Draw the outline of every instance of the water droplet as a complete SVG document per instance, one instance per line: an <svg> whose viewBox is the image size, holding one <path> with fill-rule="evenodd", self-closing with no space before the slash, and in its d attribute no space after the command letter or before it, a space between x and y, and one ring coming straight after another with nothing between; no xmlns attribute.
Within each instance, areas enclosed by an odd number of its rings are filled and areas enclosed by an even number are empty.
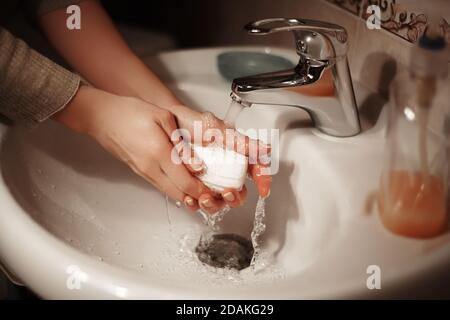
<svg viewBox="0 0 450 320"><path fill-rule="evenodd" d="M138 266L141 270L142 268L143 270L144 266L143 264L139 264Z"/></svg>
<svg viewBox="0 0 450 320"><path fill-rule="evenodd" d="M117 255L121 255L121 252L120 251L116 251L115 254Z"/></svg>
<svg viewBox="0 0 450 320"><path fill-rule="evenodd" d="M43 172L41 169L37 169L37 173L40 174L44 173Z"/></svg>
<svg viewBox="0 0 450 320"><path fill-rule="evenodd" d="M53 189L56 189L56 186L53 184L52 184L49 186Z"/></svg>

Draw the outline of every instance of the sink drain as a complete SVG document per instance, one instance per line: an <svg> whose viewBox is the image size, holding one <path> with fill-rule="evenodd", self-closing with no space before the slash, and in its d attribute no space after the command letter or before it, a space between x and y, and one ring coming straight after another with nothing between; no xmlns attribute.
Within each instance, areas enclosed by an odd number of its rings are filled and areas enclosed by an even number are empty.
<svg viewBox="0 0 450 320"><path fill-rule="evenodd" d="M220 268L225 268L241 270L250 266L254 250L251 241L235 234L217 234L205 240L201 238L195 250L200 261L213 267Z"/></svg>

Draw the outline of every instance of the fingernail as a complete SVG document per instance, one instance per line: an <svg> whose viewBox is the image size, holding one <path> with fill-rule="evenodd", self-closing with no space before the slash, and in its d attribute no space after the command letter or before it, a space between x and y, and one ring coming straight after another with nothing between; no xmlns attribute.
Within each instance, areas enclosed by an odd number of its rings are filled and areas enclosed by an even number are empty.
<svg viewBox="0 0 450 320"><path fill-rule="evenodd" d="M226 201L231 202L235 201L235 197L233 193L234 192L228 192L224 194L223 197Z"/></svg>
<svg viewBox="0 0 450 320"><path fill-rule="evenodd" d="M209 208L213 207L213 203L212 203L211 199L206 199L201 202L204 207Z"/></svg>
<svg viewBox="0 0 450 320"><path fill-rule="evenodd" d="M200 172L202 171L204 167L202 162L199 162L199 160L196 160L194 159L192 164L191 167L195 172Z"/></svg>
<svg viewBox="0 0 450 320"><path fill-rule="evenodd" d="M194 205L194 201L190 196L186 196L184 200L185 205L189 206L193 206Z"/></svg>
<svg viewBox="0 0 450 320"><path fill-rule="evenodd" d="M261 190L261 197L266 198L268 198L270 196L270 192L271 192L270 188L262 187Z"/></svg>

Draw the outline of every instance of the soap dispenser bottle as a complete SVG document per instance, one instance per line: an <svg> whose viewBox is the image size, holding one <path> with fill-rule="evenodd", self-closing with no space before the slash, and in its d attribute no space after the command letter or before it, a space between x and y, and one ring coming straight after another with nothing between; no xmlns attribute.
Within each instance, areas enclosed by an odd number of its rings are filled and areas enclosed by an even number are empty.
<svg viewBox="0 0 450 320"><path fill-rule="evenodd" d="M448 166L448 130L450 101L449 94L450 84L448 80L448 54L445 39L428 29L411 52L409 68L395 79L391 88L390 109L387 132L387 140L384 165L380 181L378 204L381 221L386 228L398 235L417 238L427 238L437 236L447 228Z"/></svg>

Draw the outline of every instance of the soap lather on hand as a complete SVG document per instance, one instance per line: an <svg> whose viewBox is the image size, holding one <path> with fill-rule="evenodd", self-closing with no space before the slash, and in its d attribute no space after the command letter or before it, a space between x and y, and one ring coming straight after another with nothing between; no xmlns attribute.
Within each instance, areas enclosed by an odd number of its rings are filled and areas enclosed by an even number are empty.
<svg viewBox="0 0 450 320"><path fill-rule="evenodd" d="M196 176L212 191L217 194L221 194L224 199L229 203L231 207L239 207L245 199L247 191L246 192L245 181L248 174L254 181L261 197L266 197L270 194L271 175L261 175L262 164L249 164L249 160L247 156L232 150L212 145L208 146L192 145L192 149L195 154L195 157L203 163L203 171Z"/></svg>
<svg viewBox="0 0 450 320"><path fill-rule="evenodd" d="M243 187L248 173L254 180L257 186L259 194L263 197L267 197L270 191L271 175L261 175L261 164L249 164L249 160L247 156L232 150L215 146L206 146L192 145L195 156L203 162L205 169L198 177L205 185L213 191L218 193L231 192L234 190L240 191Z"/></svg>
<svg viewBox="0 0 450 320"><path fill-rule="evenodd" d="M244 184L247 175L253 180L258 190L259 195L264 198L270 194L271 176L266 174L262 169L267 166L259 161L270 153L270 146L256 140L251 139L226 126L222 121L210 113L204 113L201 117L204 131L214 129L223 133L224 141L219 142L212 139L203 140L200 145L197 141L192 141L188 144L184 144L184 150L190 150L186 155L183 150L180 155L189 171L199 179L212 192L201 195L197 204L186 196L184 202L189 209L196 211L199 207L210 213L214 213L226 204L232 207L239 207L244 203L247 195L247 190ZM180 122L187 121L186 125L181 125L192 133L193 129L188 126L193 123L188 110L184 110L183 117L178 118ZM227 135L225 130L231 130L233 134Z"/></svg>

